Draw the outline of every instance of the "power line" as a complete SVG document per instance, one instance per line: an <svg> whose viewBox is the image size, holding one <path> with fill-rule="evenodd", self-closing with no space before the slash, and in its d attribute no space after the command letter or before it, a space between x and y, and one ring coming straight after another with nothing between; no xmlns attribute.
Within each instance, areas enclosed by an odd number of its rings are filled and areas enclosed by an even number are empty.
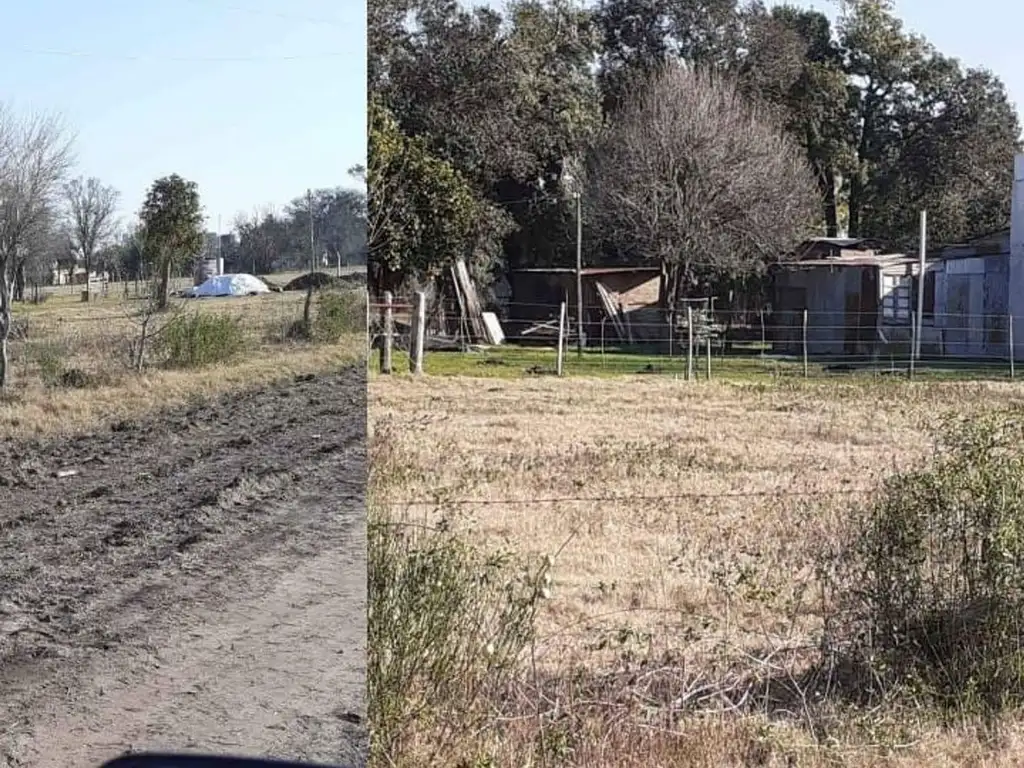
<svg viewBox="0 0 1024 768"><path fill-rule="evenodd" d="M771 490L717 493L702 493L698 492L662 495L635 495L560 497L521 499L438 499L432 500L414 499L393 501L373 502L385 506L393 507L404 506L416 507L433 506L465 506L469 505L490 506L518 506L534 504L595 503L628 502L656 502L690 500L738 499L774 497L807 497L805 498L872 494L876 489L860 488L802 491Z"/></svg>
<svg viewBox="0 0 1024 768"><path fill-rule="evenodd" d="M45 56L69 58L85 58L122 61L161 61L186 63L191 62L221 63L236 62L269 62L330 59L346 56L344 52L336 51L308 54L287 55L247 56L172 56L125 54L89 51L75 51L52 49L18 48L15 52L36 56Z"/></svg>
<svg viewBox="0 0 1024 768"><path fill-rule="evenodd" d="M206 0L186 0L195 5L208 7L236 13L259 16L321 24L341 25L346 24L340 18L317 17L272 11L267 11Z"/></svg>

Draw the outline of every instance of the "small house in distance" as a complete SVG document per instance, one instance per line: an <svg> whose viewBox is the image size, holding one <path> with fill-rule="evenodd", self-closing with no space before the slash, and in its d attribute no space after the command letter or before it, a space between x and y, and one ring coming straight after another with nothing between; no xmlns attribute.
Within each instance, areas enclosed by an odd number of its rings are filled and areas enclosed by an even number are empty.
<svg viewBox="0 0 1024 768"><path fill-rule="evenodd" d="M581 271L584 311L584 332L588 339L597 339L602 331L602 320L609 319L604 324L604 333L608 339L616 339L617 327L636 341L657 335L659 328L660 269L655 266L612 266L608 267L586 267ZM576 269L555 267L515 269L508 274L507 315L504 324L510 337L526 342L532 338L549 343L553 332L557 335L557 317L561 302L567 302L570 319L576 316ZM570 333L576 334L575 320L570 323ZM611 313L620 319L609 318Z"/></svg>
<svg viewBox="0 0 1024 768"><path fill-rule="evenodd" d="M806 258L775 266L772 277L772 349L783 354L801 354L803 347L803 315L807 311L807 353L832 357L906 356L912 343L919 283L919 256L915 254L880 254L872 250L852 251L843 248L839 253L821 258ZM965 243L936 248L927 254L923 288L921 351L924 356L971 358L1008 358L1010 232L1009 228Z"/></svg>

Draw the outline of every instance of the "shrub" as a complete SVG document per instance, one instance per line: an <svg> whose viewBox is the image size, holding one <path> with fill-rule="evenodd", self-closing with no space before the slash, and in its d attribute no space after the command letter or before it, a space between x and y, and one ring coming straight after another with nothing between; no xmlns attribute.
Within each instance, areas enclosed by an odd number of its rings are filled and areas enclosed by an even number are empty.
<svg viewBox="0 0 1024 768"><path fill-rule="evenodd" d="M65 362L70 356L70 351L66 345L53 342L43 342L33 346L31 354L39 368L40 378L46 386L51 387L59 386L65 370Z"/></svg>
<svg viewBox="0 0 1024 768"><path fill-rule="evenodd" d="M176 318L163 327L155 341L156 351L169 367L194 368L229 361L243 351L246 345L245 332L239 319L219 314L199 312Z"/></svg>
<svg viewBox="0 0 1024 768"><path fill-rule="evenodd" d="M371 765L457 765L456 754L473 750L473 740L494 721L487 702L499 699L525 648L532 642L536 612L547 582L547 562L531 570L510 554L485 552L464 541L444 519L435 525L409 525L392 517L386 504L370 502L368 528L368 679L369 719L372 724ZM371 488L380 488L389 463L386 430L371 437L371 454L386 466L372 460Z"/></svg>
<svg viewBox="0 0 1024 768"><path fill-rule="evenodd" d="M896 475L887 481L879 498L861 514L848 583L859 585L852 608L862 643L876 673L891 683L910 688L947 708L992 711L1024 701L1024 658L1021 617L1024 606L1024 411L1013 410L948 420L941 428L935 458L923 470Z"/></svg>
<svg viewBox="0 0 1024 768"><path fill-rule="evenodd" d="M343 335L349 333L366 333L366 292L362 290L325 291L318 295L316 311L313 321L312 335L315 340L333 344Z"/></svg>

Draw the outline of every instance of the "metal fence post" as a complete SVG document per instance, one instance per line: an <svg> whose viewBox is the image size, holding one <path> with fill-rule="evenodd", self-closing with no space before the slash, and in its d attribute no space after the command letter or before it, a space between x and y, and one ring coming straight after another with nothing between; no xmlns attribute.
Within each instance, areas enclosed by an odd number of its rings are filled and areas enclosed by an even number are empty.
<svg viewBox="0 0 1024 768"><path fill-rule="evenodd" d="M564 301L560 304L558 334L558 343L556 367L556 372L558 376L562 376L564 368L565 337L566 333L567 311L567 306Z"/></svg>
<svg viewBox="0 0 1024 768"><path fill-rule="evenodd" d="M1015 378L1015 356L1014 333L1014 319L1012 315L1008 315L1008 335L1009 353L1010 375L1011 379Z"/></svg>
<svg viewBox="0 0 1024 768"><path fill-rule="evenodd" d="M425 341L426 313L425 292L416 292L415 297L414 314L412 328L412 338L410 364L411 369L414 374L422 374Z"/></svg>
<svg viewBox="0 0 1024 768"><path fill-rule="evenodd" d="M712 377L712 344L710 332L706 332L706 366L707 380L710 381Z"/></svg>
<svg viewBox="0 0 1024 768"><path fill-rule="evenodd" d="M694 356L693 319L692 306L687 305L688 346L687 349L687 381L692 381L694 377Z"/></svg>
<svg viewBox="0 0 1024 768"><path fill-rule="evenodd" d="M911 343L909 363L908 374L910 378L914 378L915 368L915 360L919 347L918 343L919 329L917 326L917 319L916 315L911 315Z"/></svg>
<svg viewBox="0 0 1024 768"><path fill-rule="evenodd" d="M808 352L808 309L803 309L802 336L803 377L809 377Z"/></svg>

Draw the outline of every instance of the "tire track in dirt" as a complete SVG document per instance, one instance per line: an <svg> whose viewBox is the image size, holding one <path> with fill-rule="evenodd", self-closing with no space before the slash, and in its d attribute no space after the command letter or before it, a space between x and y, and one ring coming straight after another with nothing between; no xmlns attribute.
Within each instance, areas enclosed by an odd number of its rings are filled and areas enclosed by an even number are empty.
<svg viewBox="0 0 1024 768"><path fill-rule="evenodd" d="M365 755L365 733L338 714L363 712L365 621L365 374L357 367L334 376L302 379L83 436L9 445L0 450L0 735L0 765L73 765L115 754L130 746L186 746L188 741L215 748L334 761ZM177 691L192 674L217 681L205 696ZM276 721L248 713L244 703L258 700Z"/></svg>

